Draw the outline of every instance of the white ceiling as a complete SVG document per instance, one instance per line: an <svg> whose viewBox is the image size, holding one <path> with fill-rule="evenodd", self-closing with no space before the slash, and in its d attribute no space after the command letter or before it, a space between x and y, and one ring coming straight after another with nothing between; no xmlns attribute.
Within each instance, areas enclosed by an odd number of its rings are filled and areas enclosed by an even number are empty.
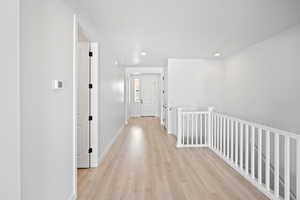
<svg viewBox="0 0 300 200"><path fill-rule="evenodd" d="M287 28L300 22L300 0L87 0L73 0L84 10L99 28L101 30L111 37L119 62L124 65L165 65L167 58L212 58L214 53L218 51L222 53L224 57L235 53L255 43L263 40ZM144 57L139 55L142 50L148 51L148 55Z"/></svg>

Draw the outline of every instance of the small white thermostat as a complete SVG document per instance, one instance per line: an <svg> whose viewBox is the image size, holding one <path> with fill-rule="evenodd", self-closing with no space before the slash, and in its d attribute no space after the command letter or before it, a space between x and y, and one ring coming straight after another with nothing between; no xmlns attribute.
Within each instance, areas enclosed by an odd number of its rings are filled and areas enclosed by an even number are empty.
<svg viewBox="0 0 300 200"><path fill-rule="evenodd" d="M64 84L63 80L53 80L52 83L52 89L55 90L60 90L64 88Z"/></svg>

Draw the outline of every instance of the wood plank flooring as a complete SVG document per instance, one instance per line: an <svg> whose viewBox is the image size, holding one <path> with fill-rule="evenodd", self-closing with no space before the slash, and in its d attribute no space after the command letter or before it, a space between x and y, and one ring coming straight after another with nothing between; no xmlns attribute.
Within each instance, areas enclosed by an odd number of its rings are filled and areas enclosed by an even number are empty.
<svg viewBox="0 0 300 200"><path fill-rule="evenodd" d="M99 167L95 169L83 169L79 170L78 179L78 199L81 200L239 200L261 200L268 199L253 186L232 169L211 151L205 148L192 148L176 149L175 144L176 138L167 134L160 126L159 119L155 118L136 118L130 120L129 123L122 131L116 142L112 147Z"/></svg>

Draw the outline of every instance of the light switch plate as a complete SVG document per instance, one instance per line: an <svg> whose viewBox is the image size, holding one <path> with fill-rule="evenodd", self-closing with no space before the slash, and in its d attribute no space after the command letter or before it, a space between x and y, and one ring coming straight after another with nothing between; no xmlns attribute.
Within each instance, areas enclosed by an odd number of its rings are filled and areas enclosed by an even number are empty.
<svg viewBox="0 0 300 200"><path fill-rule="evenodd" d="M64 89L64 84L63 80L53 80L52 83L52 89L55 90L60 90Z"/></svg>

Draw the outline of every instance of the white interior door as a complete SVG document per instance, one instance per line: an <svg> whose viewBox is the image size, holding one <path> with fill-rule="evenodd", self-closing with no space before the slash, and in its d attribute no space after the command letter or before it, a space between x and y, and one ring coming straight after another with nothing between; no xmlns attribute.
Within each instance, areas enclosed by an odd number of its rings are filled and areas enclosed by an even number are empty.
<svg viewBox="0 0 300 200"><path fill-rule="evenodd" d="M141 108L141 87L140 88L141 77L139 76L132 76L130 77L129 86L129 106L130 116L133 117L139 117L141 114L140 110Z"/></svg>
<svg viewBox="0 0 300 200"><path fill-rule="evenodd" d="M147 116L160 116L160 102L161 98L160 93L160 75L156 74L145 74L143 75L137 75L131 76L130 81L130 115L134 117Z"/></svg>
<svg viewBox="0 0 300 200"><path fill-rule="evenodd" d="M90 77L89 70L90 65L89 50L89 42L80 42L78 45L78 73L79 71L78 78L78 113L77 118L78 116L77 139L77 164L78 168L89 168L90 164L89 150L90 146L89 119L89 87L88 89L89 81L89 75Z"/></svg>
<svg viewBox="0 0 300 200"><path fill-rule="evenodd" d="M160 100L160 93L159 80L160 80L158 75L144 75L142 76L141 77L141 116L159 116Z"/></svg>

